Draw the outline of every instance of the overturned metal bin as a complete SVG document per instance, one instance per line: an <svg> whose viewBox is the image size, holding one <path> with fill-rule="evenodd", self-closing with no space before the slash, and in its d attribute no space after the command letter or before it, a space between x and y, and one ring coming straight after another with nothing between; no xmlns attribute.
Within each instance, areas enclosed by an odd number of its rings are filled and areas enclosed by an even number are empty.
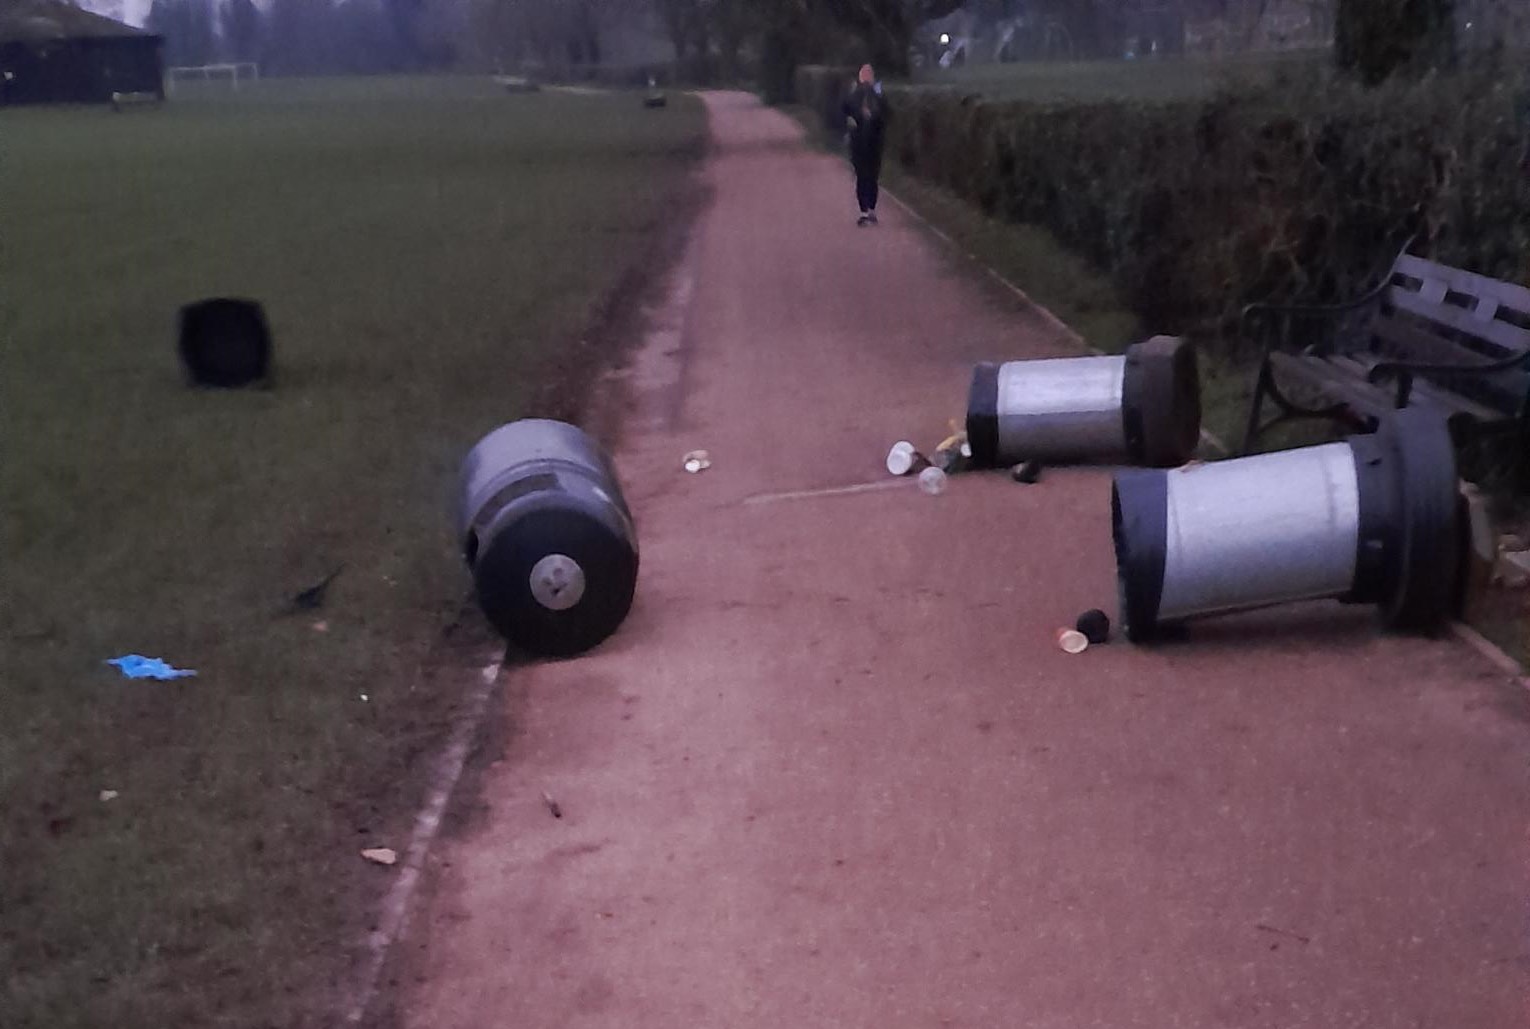
<svg viewBox="0 0 1530 1029"><path fill-rule="evenodd" d="M1176 467L1192 458L1199 440L1201 412L1198 372L1193 346L1179 337L1158 336L1130 346L1123 355L985 363L975 366L970 389L966 425L974 463L991 468L1033 459L1048 462L1119 462L1155 467Z"/></svg>
<svg viewBox="0 0 1530 1029"><path fill-rule="evenodd" d="M1449 431L1441 419L1422 410L1406 409L1384 418L1376 433L1330 444L1165 471L1127 470L1116 474L1112 496L1113 530L1123 626L1132 642L1148 642L1189 619L1304 600L1334 598L1346 603L1377 604L1387 628L1428 633L1441 627L1457 607L1465 541L1457 469Z"/></svg>
<svg viewBox="0 0 1530 1029"><path fill-rule="evenodd" d="M239 388L259 382L272 383L272 337L263 307L255 300L230 297L214 297L187 304L179 308L177 349L190 381L195 385L219 388Z"/></svg>
<svg viewBox="0 0 1530 1029"><path fill-rule="evenodd" d="M566 657L587 650L611 635L625 618L633 602L638 568L638 548L634 525L609 459L589 436L573 425L550 420L530 419L509 423L488 434L473 447L462 466L458 534L483 612L500 633L529 652Z"/></svg>

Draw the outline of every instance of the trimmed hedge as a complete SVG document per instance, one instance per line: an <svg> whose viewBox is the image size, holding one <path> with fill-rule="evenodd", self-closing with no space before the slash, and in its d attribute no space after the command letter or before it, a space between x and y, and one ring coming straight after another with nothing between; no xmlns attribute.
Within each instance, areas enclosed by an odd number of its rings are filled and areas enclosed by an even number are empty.
<svg viewBox="0 0 1530 1029"><path fill-rule="evenodd" d="M1225 325L1245 303L1257 300L1329 301L1357 293L1411 233L1420 236L1414 251L1510 281L1530 282L1530 94L1501 75L1484 74L1367 91L1334 83L1301 83L1164 103L995 103L942 90L894 90L888 150L904 169L958 194L998 219L1039 224L1113 276L1128 300L1154 331L1202 331ZM798 100L827 112L848 79L845 69L798 69Z"/></svg>

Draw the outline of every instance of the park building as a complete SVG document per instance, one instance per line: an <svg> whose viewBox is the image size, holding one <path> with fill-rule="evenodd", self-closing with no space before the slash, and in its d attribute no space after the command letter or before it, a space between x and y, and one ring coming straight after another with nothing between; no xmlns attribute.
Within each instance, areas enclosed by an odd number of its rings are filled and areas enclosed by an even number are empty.
<svg viewBox="0 0 1530 1029"><path fill-rule="evenodd" d="M163 96L162 38L119 21L90 12L63 0L0 0L0 105L47 103L109 103L120 96Z"/></svg>

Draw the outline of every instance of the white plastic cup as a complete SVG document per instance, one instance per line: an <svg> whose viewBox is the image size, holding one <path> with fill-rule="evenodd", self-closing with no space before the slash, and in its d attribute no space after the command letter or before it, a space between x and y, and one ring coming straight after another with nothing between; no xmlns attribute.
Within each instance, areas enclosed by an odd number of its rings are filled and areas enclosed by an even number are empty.
<svg viewBox="0 0 1530 1029"><path fill-rule="evenodd" d="M909 441L897 441L890 450L886 460L886 467L889 473L895 476L904 476L920 470L930 463Z"/></svg>
<svg viewBox="0 0 1530 1029"><path fill-rule="evenodd" d="M1056 636L1058 647L1068 654L1080 654L1090 646L1089 641L1085 634L1075 629L1058 629Z"/></svg>
<svg viewBox="0 0 1530 1029"><path fill-rule="evenodd" d="M948 478L945 472L938 468L931 466L921 471L918 478L920 489L925 493L932 496L937 496L943 493L947 489Z"/></svg>

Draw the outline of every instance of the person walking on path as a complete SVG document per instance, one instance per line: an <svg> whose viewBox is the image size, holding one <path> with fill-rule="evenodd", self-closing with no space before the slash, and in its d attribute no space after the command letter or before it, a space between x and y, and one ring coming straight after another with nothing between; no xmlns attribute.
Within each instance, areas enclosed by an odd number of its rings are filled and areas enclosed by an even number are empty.
<svg viewBox="0 0 1530 1029"><path fill-rule="evenodd" d="M856 179L856 193L860 212L857 224L861 226L877 224L876 210L879 190L878 182L882 160L888 110L881 83L877 81L872 66L868 64L861 67L857 81L844 102L844 112L847 120L850 156Z"/></svg>

